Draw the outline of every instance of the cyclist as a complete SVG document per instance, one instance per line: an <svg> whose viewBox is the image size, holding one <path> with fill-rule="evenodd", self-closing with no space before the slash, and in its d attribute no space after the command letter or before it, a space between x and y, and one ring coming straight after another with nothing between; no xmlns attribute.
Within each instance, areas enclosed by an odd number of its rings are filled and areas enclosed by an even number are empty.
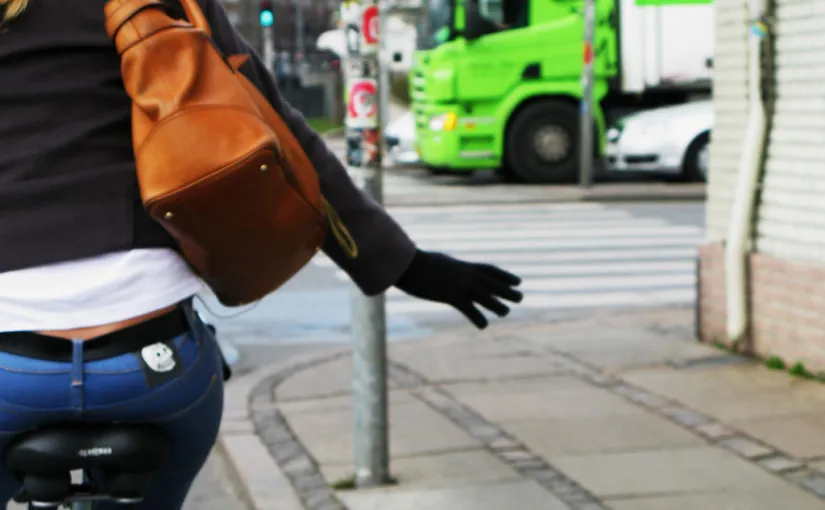
<svg viewBox="0 0 825 510"><path fill-rule="evenodd" d="M170 459L158 473L140 509L179 510L194 479L215 442L222 413L223 398L220 354L212 335L192 310L192 298L204 288L178 253L170 236L143 211L135 176L130 128L130 100L122 88L119 58L104 30L104 0L59 1L39 0L0 0L0 301L0 452L16 434L48 423L132 421L162 423L172 445ZM293 108L284 102L260 59L256 55L242 70L259 87L285 119L316 167L324 194L336 208L361 248L359 258L349 261L331 241L324 250L367 294L377 294L393 286L419 298L453 305L481 329L487 324L476 304L505 316L509 309L500 299L519 302L518 278L495 267L464 262L442 254L420 251L393 219L355 187L339 161ZM231 25L217 0L200 0L214 32L215 43L226 54L253 53ZM0 505L9 500L20 486L8 469L0 469ZM114 509L109 503L100 503L99 509Z"/></svg>

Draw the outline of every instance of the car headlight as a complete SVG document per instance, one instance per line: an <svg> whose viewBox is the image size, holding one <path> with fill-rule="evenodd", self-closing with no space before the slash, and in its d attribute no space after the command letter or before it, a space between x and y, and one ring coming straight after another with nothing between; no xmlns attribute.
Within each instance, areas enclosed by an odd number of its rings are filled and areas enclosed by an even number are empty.
<svg viewBox="0 0 825 510"><path fill-rule="evenodd" d="M430 117L429 124L430 131L453 131L457 125L457 115L454 113L448 113Z"/></svg>
<svg viewBox="0 0 825 510"><path fill-rule="evenodd" d="M619 129L615 127L613 127L608 130L606 134L606 138L608 142L616 142L619 140L621 133Z"/></svg>

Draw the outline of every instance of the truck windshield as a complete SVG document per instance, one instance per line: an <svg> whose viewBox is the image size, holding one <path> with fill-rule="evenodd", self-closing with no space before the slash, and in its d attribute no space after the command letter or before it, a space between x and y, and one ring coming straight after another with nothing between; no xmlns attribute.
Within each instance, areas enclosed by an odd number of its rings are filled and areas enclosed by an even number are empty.
<svg viewBox="0 0 825 510"><path fill-rule="evenodd" d="M427 0L426 3L425 15L419 28L419 38L418 45L419 49L425 50L434 48L450 40L452 35L453 13L455 4L455 0Z"/></svg>

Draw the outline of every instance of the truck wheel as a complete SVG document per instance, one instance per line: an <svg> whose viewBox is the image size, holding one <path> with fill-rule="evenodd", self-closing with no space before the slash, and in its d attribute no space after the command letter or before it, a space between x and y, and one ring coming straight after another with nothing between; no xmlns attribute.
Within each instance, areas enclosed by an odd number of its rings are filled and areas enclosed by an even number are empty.
<svg viewBox="0 0 825 510"><path fill-rule="evenodd" d="M696 138L690 145L686 152L683 164L683 171L682 175L684 180L691 181L706 182L709 165L709 159L710 137L708 133L703 133Z"/></svg>
<svg viewBox="0 0 825 510"><path fill-rule="evenodd" d="M527 183L576 183L579 162L578 145L578 109L561 101L546 100L526 106L513 120L506 135L506 164L519 179Z"/></svg>

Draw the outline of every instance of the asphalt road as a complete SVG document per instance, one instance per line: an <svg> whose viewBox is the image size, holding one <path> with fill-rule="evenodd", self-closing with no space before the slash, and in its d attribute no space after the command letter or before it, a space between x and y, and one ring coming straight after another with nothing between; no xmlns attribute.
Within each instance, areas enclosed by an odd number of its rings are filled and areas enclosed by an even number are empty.
<svg viewBox="0 0 825 510"><path fill-rule="evenodd" d="M688 304L695 299L695 252L704 235L704 206L700 203L662 203L604 204L587 203L395 208L389 209L422 248L444 251L468 260L493 262L522 276L526 299L512 313L511 318L571 316L602 308L633 308ZM345 344L350 341L351 282L325 256L319 256L290 283L255 306L242 309L225 309L207 295L198 306L205 317L217 326L219 337L237 371L242 372L269 361L300 352ZM463 317L449 307L412 299L393 289L387 295L389 341L409 341L449 325L468 324Z"/></svg>

